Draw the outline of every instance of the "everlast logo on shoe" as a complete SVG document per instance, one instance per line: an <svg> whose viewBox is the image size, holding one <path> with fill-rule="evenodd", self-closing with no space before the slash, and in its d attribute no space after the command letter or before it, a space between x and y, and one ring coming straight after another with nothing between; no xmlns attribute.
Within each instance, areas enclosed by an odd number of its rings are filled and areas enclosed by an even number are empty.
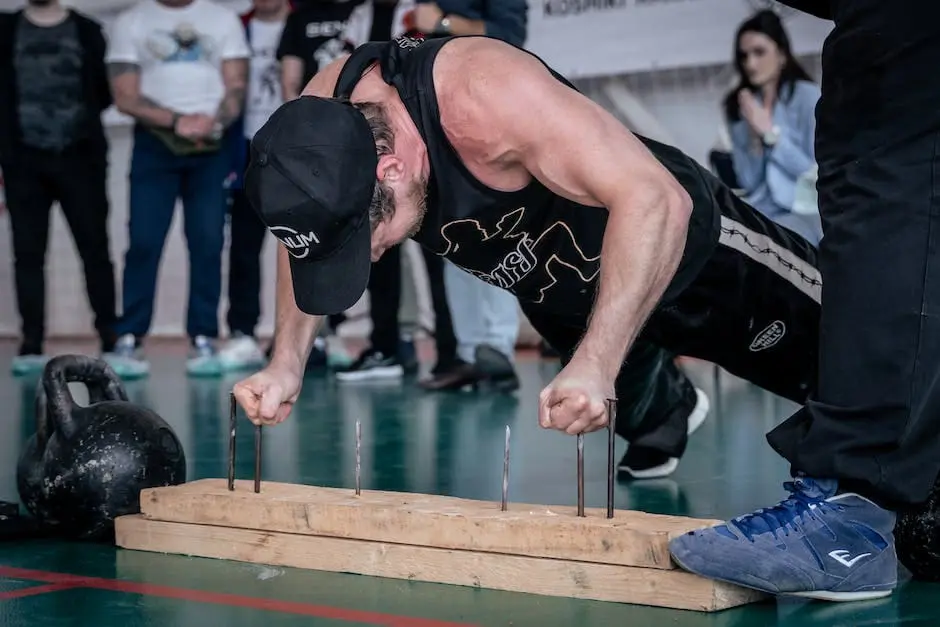
<svg viewBox="0 0 940 627"><path fill-rule="evenodd" d="M778 343L785 334L786 329L785 324L781 321L777 320L772 323L757 335L749 347L752 352L756 352L767 349Z"/></svg>

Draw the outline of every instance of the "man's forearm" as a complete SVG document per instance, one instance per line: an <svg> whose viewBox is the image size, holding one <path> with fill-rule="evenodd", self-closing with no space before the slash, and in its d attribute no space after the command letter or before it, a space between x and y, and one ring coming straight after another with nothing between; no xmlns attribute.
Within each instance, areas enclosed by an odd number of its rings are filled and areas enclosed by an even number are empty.
<svg viewBox="0 0 940 627"><path fill-rule="evenodd" d="M108 64L108 73L113 85L114 99L116 108L121 112L134 118L140 123L150 126L169 129L174 127L176 113L162 106L140 93L136 87L132 90L121 89L120 83L125 75L140 73L137 64L120 62Z"/></svg>
<svg viewBox="0 0 940 627"><path fill-rule="evenodd" d="M291 55L285 55L281 61L281 77L282 97L284 101L290 101L299 97L303 87L302 83L303 77L304 63L301 58Z"/></svg>
<svg viewBox="0 0 940 627"><path fill-rule="evenodd" d="M289 264L289 256L283 245L278 244L276 282L276 316L272 360L299 373L303 372L317 332L322 321L322 316L311 316L299 310L295 303Z"/></svg>
<svg viewBox="0 0 940 627"><path fill-rule="evenodd" d="M240 63L230 68L225 68L225 93L217 111L215 119L223 128L228 128L241 114L245 99L247 76L247 63Z"/></svg>
<svg viewBox="0 0 940 627"><path fill-rule="evenodd" d="M630 347L674 276L684 250L691 202L684 190L650 191L643 202L633 202L630 207L611 207L602 247L599 286L588 327L573 358L593 362L611 381L616 377Z"/></svg>
<svg viewBox="0 0 940 627"><path fill-rule="evenodd" d="M474 35L483 35L487 34L486 23L482 20L473 19L453 14L447 16L450 20L450 34L461 36Z"/></svg>
<svg viewBox="0 0 940 627"><path fill-rule="evenodd" d="M161 128L172 129L175 124L176 114L172 111L161 106L152 100L140 94L137 98L129 101L125 100L118 104L119 110L146 125Z"/></svg>

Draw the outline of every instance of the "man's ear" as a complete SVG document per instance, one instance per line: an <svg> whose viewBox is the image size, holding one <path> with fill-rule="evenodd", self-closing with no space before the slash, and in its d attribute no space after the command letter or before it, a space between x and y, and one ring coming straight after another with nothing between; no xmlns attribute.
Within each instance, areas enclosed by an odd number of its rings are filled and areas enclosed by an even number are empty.
<svg viewBox="0 0 940 627"><path fill-rule="evenodd" d="M402 179L404 175L404 164L400 158L393 154L381 155L378 162L376 174L379 181L387 183L393 183Z"/></svg>

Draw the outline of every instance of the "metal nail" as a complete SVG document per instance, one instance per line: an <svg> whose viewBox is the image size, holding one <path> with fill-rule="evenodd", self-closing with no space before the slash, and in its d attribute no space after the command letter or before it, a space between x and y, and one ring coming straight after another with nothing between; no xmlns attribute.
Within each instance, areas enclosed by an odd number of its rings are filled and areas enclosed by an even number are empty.
<svg viewBox="0 0 940 627"><path fill-rule="evenodd" d="M505 432L504 458L502 484L502 492L501 511L507 511L508 507L509 470L510 462L510 426L507 424Z"/></svg>
<svg viewBox="0 0 940 627"><path fill-rule="evenodd" d="M262 425L256 425L255 434L255 465L254 488L254 493L260 493L262 458Z"/></svg>
<svg viewBox="0 0 940 627"><path fill-rule="evenodd" d="M357 420L355 427L356 446L355 453L355 492L358 497L361 493L361 422Z"/></svg>
<svg viewBox="0 0 940 627"><path fill-rule="evenodd" d="M585 517L584 494L584 436L582 432L577 435L577 480L578 484L577 505L578 517Z"/></svg>
<svg viewBox="0 0 940 627"><path fill-rule="evenodd" d="M228 481L228 491L234 491L235 473L236 434L236 400L233 391L230 391L230 409L229 440Z"/></svg>
<svg viewBox="0 0 940 627"><path fill-rule="evenodd" d="M608 399L608 445L607 476L607 518L614 518L614 488L615 468L614 461L615 439L615 434L617 411L617 399Z"/></svg>

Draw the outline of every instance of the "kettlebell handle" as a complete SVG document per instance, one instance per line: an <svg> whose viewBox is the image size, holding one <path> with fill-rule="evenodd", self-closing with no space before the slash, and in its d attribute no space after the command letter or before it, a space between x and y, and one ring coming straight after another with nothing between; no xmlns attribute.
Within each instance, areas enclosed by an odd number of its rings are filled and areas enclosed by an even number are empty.
<svg viewBox="0 0 940 627"><path fill-rule="evenodd" d="M42 394L37 394L37 440L43 445L54 428L66 438L73 437L78 427L73 418L75 403L67 384L75 381L85 384L89 392L89 403L93 404L107 400L120 401L128 401L128 395L119 377L105 361L84 355L63 355L52 358L46 365L42 380Z"/></svg>

